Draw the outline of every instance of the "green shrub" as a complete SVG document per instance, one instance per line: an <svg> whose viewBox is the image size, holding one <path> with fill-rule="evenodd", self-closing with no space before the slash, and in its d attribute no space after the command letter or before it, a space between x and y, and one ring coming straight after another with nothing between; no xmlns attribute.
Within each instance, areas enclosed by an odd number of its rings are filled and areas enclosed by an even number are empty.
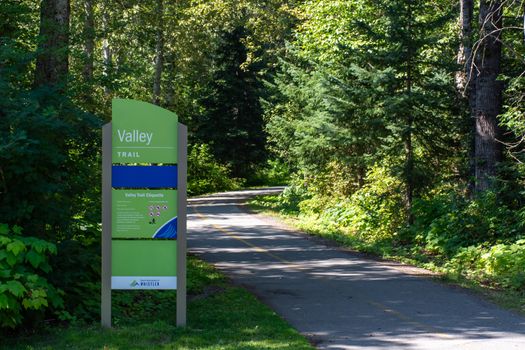
<svg viewBox="0 0 525 350"><path fill-rule="evenodd" d="M326 226L333 228L346 228L350 230L351 234L368 243L389 241L395 239L400 228L406 222L402 202L402 198L399 192L400 184L399 180L389 175L386 169L381 167L375 167L369 173L366 179L366 185L355 192L346 200L337 199L331 203L329 201L320 212L319 216ZM313 207L311 203L301 203L301 208ZM314 198L310 201L318 200Z"/></svg>
<svg viewBox="0 0 525 350"><path fill-rule="evenodd" d="M310 200L312 197L305 186L295 184L285 188L279 196L279 200L282 213L299 213L301 210L300 205L306 201Z"/></svg>
<svg viewBox="0 0 525 350"><path fill-rule="evenodd" d="M289 166L285 163L278 159L268 159L267 163L257 169L252 176L247 179L247 184L253 186L274 186L285 185L289 183L291 179L290 174L291 172Z"/></svg>
<svg viewBox="0 0 525 350"><path fill-rule="evenodd" d="M457 273L486 284L490 284L505 288L517 289L525 289L525 240L522 239L510 244L497 244L489 247L485 247L481 245L468 247L459 249L458 253L445 265L445 270Z"/></svg>
<svg viewBox="0 0 525 350"><path fill-rule="evenodd" d="M56 245L33 237L22 237L20 227L14 225L11 230L7 224L0 224L0 328L14 328L22 323L25 317L31 313L41 315L48 309L58 309L63 307L61 292L51 285L44 276L51 271L47 255L56 253Z"/></svg>
<svg viewBox="0 0 525 350"><path fill-rule="evenodd" d="M71 315L74 320L82 322L92 322L100 319L101 275L101 266L100 241L90 242L84 239L75 238L75 239L64 240L56 244L60 254L52 257L50 261L53 267L53 274L49 276L49 281L56 287L64 291L64 304L65 308Z"/></svg>
<svg viewBox="0 0 525 350"><path fill-rule="evenodd" d="M398 232L406 220L400 192L400 181L389 174L386 168L380 167L375 167L369 173L366 179L366 185L355 192L348 199L332 198L315 193L308 187L297 185L287 187L279 197L281 211L293 213L300 213L308 215L314 215L318 217L318 222L330 229L346 228L350 230L351 234L368 243L381 242L396 239Z"/></svg>
<svg viewBox="0 0 525 350"><path fill-rule="evenodd" d="M511 209L499 200L496 194L492 192L486 192L473 201L452 193L435 196L429 199L415 201L414 205L415 223L405 235L411 235L415 242L431 253L449 256L453 256L459 249L478 244L484 242L491 245L495 244L502 240L511 239L521 232L523 226L519 213Z"/></svg>
<svg viewBox="0 0 525 350"><path fill-rule="evenodd" d="M208 145L204 144L199 144L190 147L188 154L188 195L196 195L213 192L237 189L241 187L242 183L241 179L234 179L230 177L230 169L226 166L219 163L213 156Z"/></svg>
<svg viewBox="0 0 525 350"><path fill-rule="evenodd" d="M508 287L518 289L525 287L525 240L522 239L513 244L508 245L502 244L498 244L489 248L481 257L484 264L484 271L487 275L492 277L504 287Z"/></svg>

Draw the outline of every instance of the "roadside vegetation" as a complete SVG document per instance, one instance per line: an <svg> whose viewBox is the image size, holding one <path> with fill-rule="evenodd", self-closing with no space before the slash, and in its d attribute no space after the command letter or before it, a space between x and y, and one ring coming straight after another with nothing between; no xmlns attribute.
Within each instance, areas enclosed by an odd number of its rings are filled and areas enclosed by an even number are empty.
<svg viewBox="0 0 525 350"><path fill-rule="evenodd" d="M231 285L225 277L209 265L191 256L188 262L188 291L189 295L188 316L188 326L184 329L175 327L176 317L176 291L113 291L113 329L103 329L96 323L87 323L81 319L70 320L66 323L55 320L45 320L31 328L3 335L0 349L64 349L68 348L83 349L237 349L253 350L258 349L287 349L291 350L312 349L307 340L271 310L243 288Z"/></svg>

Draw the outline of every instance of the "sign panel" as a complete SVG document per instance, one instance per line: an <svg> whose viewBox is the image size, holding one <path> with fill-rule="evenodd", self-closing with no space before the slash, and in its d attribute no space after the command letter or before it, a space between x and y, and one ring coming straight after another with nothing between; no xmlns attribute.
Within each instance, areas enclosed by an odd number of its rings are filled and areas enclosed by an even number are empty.
<svg viewBox="0 0 525 350"><path fill-rule="evenodd" d="M177 289L177 284L177 228L178 168L176 164L178 160L178 119L175 114L154 105L138 101L115 99L113 103L112 136L112 173L111 208L112 212L111 229L112 246L111 289Z"/></svg>
<svg viewBox="0 0 525 350"><path fill-rule="evenodd" d="M177 240L166 241L142 240L114 240L112 246L112 289L176 289L177 285L177 262L176 255L173 253L177 251Z"/></svg>
<svg viewBox="0 0 525 350"><path fill-rule="evenodd" d="M178 118L174 113L154 105L139 101L118 99L114 99L112 106L113 115L112 124L112 162L124 164L135 163L158 163L177 164L177 134Z"/></svg>
<svg viewBox="0 0 525 350"><path fill-rule="evenodd" d="M186 211L187 127L178 123L177 115L154 105L139 101L115 99L113 103L113 121L103 126L102 151L102 249L101 324L105 327L111 327L111 289L177 289L176 297L177 311L177 326L186 326Z"/></svg>
<svg viewBox="0 0 525 350"><path fill-rule="evenodd" d="M112 227L112 238L134 238L177 239L177 190L140 190L112 189L112 210L113 214Z"/></svg>

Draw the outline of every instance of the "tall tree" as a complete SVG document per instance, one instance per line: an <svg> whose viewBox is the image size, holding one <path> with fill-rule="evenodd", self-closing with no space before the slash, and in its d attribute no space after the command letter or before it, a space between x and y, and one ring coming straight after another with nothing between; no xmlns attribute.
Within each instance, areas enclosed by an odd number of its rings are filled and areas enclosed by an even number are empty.
<svg viewBox="0 0 525 350"><path fill-rule="evenodd" d="M475 188L477 193L485 191L493 187L492 180L496 175L498 162L500 162L502 156L501 145L498 141L500 130L497 118L502 110L502 82L497 80L501 67L502 45L501 41L503 21L503 6L502 1L486 0L480 0L479 11L480 38L476 50L476 56L475 65L477 70L476 81L475 106L476 129L475 140Z"/></svg>
<svg viewBox="0 0 525 350"><path fill-rule="evenodd" d="M362 62L369 62L375 67L390 71L389 78L384 84L386 90L379 103L385 106L384 123L392 133L391 141L384 145L390 148L390 156L403 154L400 158L397 172L404 185L403 193L408 225L413 222L413 199L429 180L425 179L425 167L429 166L429 160L421 156L422 152L440 154L449 147L445 135L439 135L431 129L444 127L451 122L437 107L445 98L449 98L442 75L446 66L446 62L438 63L436 58L428 57L428 46L434 44L439 35L435 32L436 28L443 25L448 17L447 13L430 13L440 5L431 1L411 0L391 0L382 2L370 1L371 9L375 9L383 15L376 19L365 19L364 33L374 48L374 55L361 58ZM442 113L440 120L431 117L434 113ZM433 65L432 72L427 69Z"/></svg>
<svg viewBox="0 0 525 350"><path fill-rule="evenodd" d="M164 59L164 11L163 0L157 0L156 5L156 10L155 12L157 24L156 32L155 63L155 70L153 86L153 93L152 102L157 105L160 105L161 89L162 75Z"/></svg>
<svg viewBox="0 0 525 350"><path fill-rule="evenodd" d="M411 106L405 111L407 112L405 118L406 122L405 129L403 133L403 140L405 151L405 172L404 170L406 188L405 189L405 200L407 208L408 221L409 225L413 223L413 215L412 211L414 190L415 186L414 165L414 149L412 139L414 123L414 113ZM406 88L406 95L410 105L413 100L412 93L413 77L415 52L417 44L412 31L415 24L414 17L412 0L408 0L406 6L406 39L405 45L406 55L404 59L406 68L406 76L405 80Z"/></svg>
<svg viewBox="0 0 525 350"><path fill-rule="evenodd" d="M264 147L266 136L263 131L264 126L259 98L260 84L257 80L255 67L241 67L247 58L247 51L242 41L246 38L246 28L241 26L221 34L221 44L215 54L215 61L217 66L209 92L202 102L206 109L205 114L200 118L197 130L197 136L201 142L211 143L214 154L220 159L231 166L232 174L236 177L249 177L252 173L253 167L265 160L265 152Z"/></svg>
<svg viewBox="0 0 525 350"><path fill-rule="evenodd" d="M40 10L40 40L38 54L36 64L35 77L34 82L35 86L50 85L65 85L69 67L68 56L69 44L69 34L70 4L69 0L42 0Z"/></svg>
<svg viewBox="0 0 525 350"><path fill-rule="evenodd" d="M466 105L468 111L467 116L468 119L465 124L467 126L469 142L468 141L469 153L468 185L470 194L474 192L475 182L475 136L476 132L475 117L475 87L476 75L472 74L475 69L473 62L473 32L472 27L474 11L474 0L460 0L459 29L459 47L457 55L457 63L460 69L456 72L455 79L456 89L461 99Z"/></svg>

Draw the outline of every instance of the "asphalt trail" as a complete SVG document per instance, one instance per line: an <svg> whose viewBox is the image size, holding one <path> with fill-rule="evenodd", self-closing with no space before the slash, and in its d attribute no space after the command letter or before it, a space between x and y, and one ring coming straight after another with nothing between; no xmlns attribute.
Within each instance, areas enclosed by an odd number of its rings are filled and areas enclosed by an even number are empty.
<svg viewBox="0 0 525 350"><path fill-rule="evenodd" d="M285 227L277 219L251 214L242 205L248 197L277 189L230 192L189 200L188 249L213 264L239 284L249 289L321 349L411 350L416 349L506 350L525 349L525 318L497 307L462 289L448 286L432 281L425 270L403 266L399 264L376 261L330 246Z"/></svg>

